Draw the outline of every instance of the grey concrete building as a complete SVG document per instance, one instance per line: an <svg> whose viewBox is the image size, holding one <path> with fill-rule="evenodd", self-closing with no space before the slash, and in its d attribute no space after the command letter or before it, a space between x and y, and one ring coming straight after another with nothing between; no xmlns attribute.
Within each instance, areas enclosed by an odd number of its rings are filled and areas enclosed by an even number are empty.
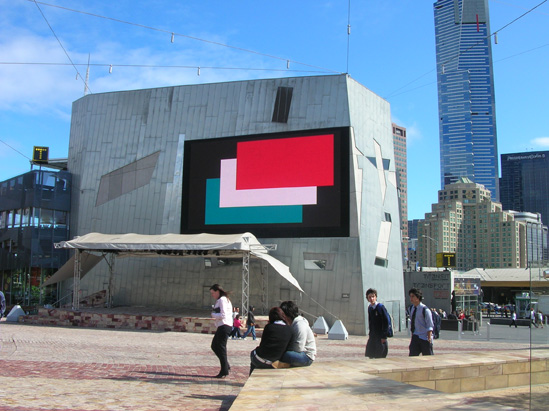
<svg viewBox="0 0 549 411"><path fill-rule="evenodd" d="M300 293L267 266L255 260L250 263L250 302L261 310L293 298L309 319L323 315L329 325L340 318L351 335L366 333L367 303L363 295L368 287L378 288L379 298L390 309L397 326L404 326L404 301L397 185L389 104L345 74L181 86L87 95L73 103L68 167L73 176L71 231L74 236L92 232L153 234L210 232L216 234L251 232L264 244L276 244L272 255L287 265L305 292ZM233 302L241 301L242 260L210 255L191 258L117 258L114 281L113 304L181 308L206 308L212 305L208 289L215 282L232 292ZM82 281L83 296L107 288L108 266L101 262ZM254 191L288 189L294 194L256 195ZM62 284L68 293L71 284Z"/></svg>

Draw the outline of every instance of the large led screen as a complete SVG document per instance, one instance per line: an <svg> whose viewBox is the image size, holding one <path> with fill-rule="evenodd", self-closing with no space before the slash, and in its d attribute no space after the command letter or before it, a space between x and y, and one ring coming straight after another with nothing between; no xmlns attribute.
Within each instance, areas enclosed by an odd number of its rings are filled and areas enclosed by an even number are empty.
<svg viewBox="0 0 549 411"><path fill-rule="evenodd" d="M250 232L257 237L287 238L292 237L322 237L349 236L349 132L347 128L318 130L189 141L185 141L185 150L181 233L188 234L205 232L219 234Z"/></svg>

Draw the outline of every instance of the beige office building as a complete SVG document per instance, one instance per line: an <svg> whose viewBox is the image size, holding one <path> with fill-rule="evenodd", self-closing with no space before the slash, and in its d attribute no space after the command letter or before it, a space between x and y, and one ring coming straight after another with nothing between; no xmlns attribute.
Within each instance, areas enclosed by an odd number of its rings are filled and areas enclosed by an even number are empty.
<svg viewBox="0 0 549 411"><path fill-rule="evenodd" d="M524 224L515 220L513 214L502 210L501 204L491 200L491 192L482 185L474 183L466 178L462 178L457 182L446 186L444 190L439 190L438 203L432 205L432 211L425 214L425 219L418 222L418 245L417 256L419 264L424 267L436 267L436 254L440 252L456 252L456 270L463 271L478 268L515 268L526 267L526 230Z"/></svg>

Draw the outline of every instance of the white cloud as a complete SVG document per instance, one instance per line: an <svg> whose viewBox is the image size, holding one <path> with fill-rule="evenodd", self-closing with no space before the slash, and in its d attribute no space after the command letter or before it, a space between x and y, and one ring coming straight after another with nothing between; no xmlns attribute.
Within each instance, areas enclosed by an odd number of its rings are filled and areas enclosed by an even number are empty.
<svg viewBox="0 0 549 411"><path fill-rule="evenodd" d="M219 82L262 77L272 72L245 69L249 67L257 68L274 66L272 61L265 62L264 58L213 45L193 42L181 42L169 48L162 44L155 48L149 46L129 47L117 42L108 40L93 44L90 54L90 65L89 90L93 93L211 82ZM87 53L73 51L70 44L63 44L80 74L77 79L75 67L71 66L66 54L55 39L30 33L24 30L9 33L3 29L0 33L0 54L3 62L14 63L63 63L68 65L26 64L0 64L0 110L31 114L50 114L57 117L61 111L63 117L70 117L71 103L84 95L84 80L86 73ZM212 69L207 67L242 67L242 70L226 70ZM146 65L152 67L127 67L132 65ZM176 68L151 66L190 66ZM214 38L214 41L225 42L223 38ZM113 65L112 74L109 74L109 64ZM200 77L196 74L200 65ZM291 71L282 74L292 75Z"/></svg>
<svg viewBox="0 0 549 411"><path fill-rule="evenodd" d="M532 140L531 139L531 143L532 145L540 147L545 148L549 147L549 137L539 137Z"/></svg>

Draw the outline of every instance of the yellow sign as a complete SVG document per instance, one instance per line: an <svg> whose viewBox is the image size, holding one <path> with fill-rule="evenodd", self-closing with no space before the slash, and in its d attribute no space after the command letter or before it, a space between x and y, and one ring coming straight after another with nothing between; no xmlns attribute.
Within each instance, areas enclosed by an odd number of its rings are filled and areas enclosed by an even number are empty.
<svg viewBox="0 0 549 411"><path fill-rule="evenodd" d="M33 153L33 163L37 163L41 164L48 163L49 149L49 147L46 147L34 146Z"/></svg>
<svg viewBox="0 0 549 411"><path fill-rule="evenodd" d="M456 267L456 253L446 253L440 252L442 253L437 253L436 258L436 266L439 267Z"/></svg>

